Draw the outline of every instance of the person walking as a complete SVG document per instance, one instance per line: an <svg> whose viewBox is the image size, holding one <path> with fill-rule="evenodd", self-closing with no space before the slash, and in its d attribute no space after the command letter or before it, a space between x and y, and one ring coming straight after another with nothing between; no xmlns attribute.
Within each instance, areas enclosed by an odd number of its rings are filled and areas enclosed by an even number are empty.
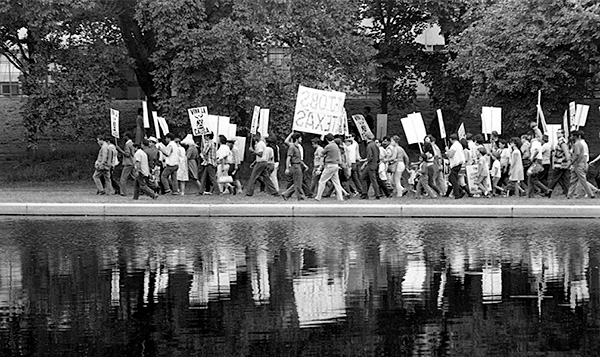
<svg viewBox="0 0 600 357"><path fill-rule="evenodd" d="M159 144L159 151L165 156L165 166L160 179L164 189L164 194L177 194L177 179L176 175L179 163L179 155L177 146L175 142L175 135L172 133L168 133L165 137L165 141L167 145Z"/></svg>
<svg viewBox="0 0 600 357"><path fill-rule="evenodd" d="M214 133L208 131L204 136L204 145L202 149L201 156L203 160L201 164L203 167L200 183L202 194L208 195L212 194L219 195L220 191L216 176L217 162L217 147L215 142L213 141L214 137ZM209 181L211 186L211 191L207 191L207 181Z"/></svg>
<svg viewBox="0 0 600 357"><path fill-rule="evenodd" d="M306 198L302 189L303 177L303 170L302 165L304 165L301 158L299 147L298 149L300 134L295 132L291 137L292 145L289 145L286 159L285 174L287 175L291 175L293 179L293 185L281 194L282 198L286 201L295 192L296 196L298 200L303 200Z"/></svg>
<svg viewBox="0 0 600 357"><path fill-rule="evenodd" d="M148 156L139 144L134 143L134 149L136 149L133 160L134 164L134 176L137 178L134 182L133 197L134 201L139 199L140 190L144 194L155 200L158 196L149 186L150 170L148 162ZM148 146L148 143L146 139L143 139L143 146Z"/></svg>
<svg viewBox="0 0 600 357"><path fill-rule="evenodd" d="M552 165L552 169L550 170L548 187L549 191L548 197L551 197L553 191L556 185L559 183L566 198L568 194L569 186L569 180L570 172L569 168L571 161L571 153L566 139L564 130L559 129L557 133L557 142L553 150Z"/></svg>
<svg viewBox="0 0 600 357"><path fill-rule="evenodd" d="M582 186L588 198L595 198L595 196L591 189L586 177L588 169L589 149L587 144L584 139L584 132L580 130L575 130L572 134L575 140L572 151L572 155L570 179L570 183L567 198L570 199L574 198L578 183Z"/></svg>
<svg viewBox="0 0 600 357"><path fill-rule="evenodd" d="M122 169L119 186L120 186L120 196L127 196L126 189L128 179L129 180L136 181L133 172L134 167L133 164L133 157L135 153L135 149L133 145L134 144L131 138L133 136L128 132L123 135L126 142L123 150L117 144L116 147L117 151L123 156L122 165Z"/></svg>
<svg viewBox="0 0 600 357"><path fill-rule="evenodd" d="M448 196L450 192L450 189L452 189L453 194L455 199L460 199L464 197L465 193L463 192L459 182L459 174L463 164L465 163L464 150L462 145L458 139L458 135L454 133L449 136L449 139L451 144L450 148L446 150L446 155L449 159L450 165L450 169L449 180L451 184L451 188L449 187L445 195Z"/></svg>
<svg viewBox="0 0 600 357"><path fill-rule="evenodd" d="M334 186L336 193L337 201L344 201L344 196L339 177L339 171L341 159L341 153L338 146L334 141L334 135L330 133L325 136L327 143L322 153L324 165L318 187L317 194L315 198L316 201L320 201L324 192L327 181L331 181Z"/></svg>
<svg viewBox="0 0 600 357"><path fill-rule="evenodd" d="M374 140L374 136L371 134L367 134L367 139L366 158L363 164L363 168L361 173L362 189L361 199L368 199L369 186L373 185L376 200L381 198L381 194L377 180L379 161L379 149Z"/></svg>
<svg viewBox="0 0 600 357"><path fill-rule="evenodd" d="M113 160L112 153L108 145L108 140L102 137L98 137L97 142L100 147L99 153L95 162L95 169L94 173L92 177L96 185L97 189L97 194L104 195L108 194L112 194L113 190L111 183L110 171L112 164ZM101 177L104 181L104 185L102 182Z"/></svg>
<svg viewBox="0 0 600 357"><path fill-rule="evenodd" d="M256 155L255 161L250 178L246 186L246 196L253 196L255 183L258 178L261 177L265 185L267 192L275 196L279 196L279 192L278 192L270 178L270 173L268 169L268 165L267 158L265 154L266 150L266 144L261 134L258 132L254 135L255 145L249 149L250 152Z"/></svg>

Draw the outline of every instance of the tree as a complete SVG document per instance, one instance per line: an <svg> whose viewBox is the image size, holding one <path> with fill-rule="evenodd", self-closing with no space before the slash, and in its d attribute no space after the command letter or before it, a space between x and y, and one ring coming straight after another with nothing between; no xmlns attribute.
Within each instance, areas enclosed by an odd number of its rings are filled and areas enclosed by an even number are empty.
<svg viewBox="0 0 600 357"><path fill-rule="evenodd" d="M463 78L473 81L472 95L480 102L503 107L504 131L513 132L525 128L528 121L535 118L538 89L543 92L545 110L551 115L561 115L570 100L589 95L598 79L594 69L599 65L600 9L596 1L573 1L567 0L536 1L502 0L484 10L480 19L476 21L453 41L451 49L458 54L448 67Z"/></svg>

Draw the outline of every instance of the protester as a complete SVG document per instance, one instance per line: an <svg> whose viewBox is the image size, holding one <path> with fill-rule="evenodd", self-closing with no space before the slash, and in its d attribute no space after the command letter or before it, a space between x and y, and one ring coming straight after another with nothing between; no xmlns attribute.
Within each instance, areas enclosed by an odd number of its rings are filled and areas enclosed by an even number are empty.
<svg viewBox="0 0 600 357"><path fill-rule="evenodd" d="M250 147L250 153L255 154L256 158L249 181L246 186L246 196L253 196L254 192L254 186L256 181L260 176L265 184L267 192L275 196L280 196L277 190L274 186L269 176L267 159L264 154L267 148L264 140L261 134L257 132L254 137L255 142L254 148Z"/></svg>
<svg viewBox="0 0 600 357"><path fill-rule="evenodd" d="M278 178L279 169L280 165L279 160L280 162L280 149L277 143L277 137L273 134L266 139L267 147L273 151L273 168L270 175L271 180L276 189L279 190L280 186Z"/></svg>
<svg viewBox="0 0 600 357"><path fill-rule="evenodd" d="M134 154L134 175L136 178L134 185L133 199L138 201L139 197L140 191L144 194L154 199L158 198L158 194L156 193L149 187L150 183L150 170L148 162L148 156L139 144L134 143L134 147L136 150ZM143 146L148 146L147 140L143 139Z"/></svg>
<svg viewBox="0 0 600 357"><path fill-rule="evenodd" d="M97 189L97 194L101 195L112 194L113 190L111 183L110 170L112 165L113 159L111 150L110 150L106 139L102 137L98 137L97 142L100 148L95 165L95 171L92 177L96 185ZM101 179L102 177L104 180L104 187Z"/></svg>
<svg viewBox="0 0 600 357"><path fill-rule="evenodd" d="M293 133L291 137L291 144L288 148L286 159L285 174L293 176L293 185L281 194L281 197L285 200L291 197L294 192L298 200L303 200L306 198L302 189L303 175L303 170L302 165L304 165L301 159L299 147L298 149L300 134L298 133Z"/></svg>
<svg viewBox="0 0 600 357"><path fill-rule="evenodd" d="M491 194L489 188L491 186L490 179L490 163L489 165L490 158L485 147L479 146L476 154L477 156L477 164L478 168L477 173L477 177L475 183L485 197L491 197Z"/></svg>
<svg viewBox="0 0 600 357"><path fill-rule="evenodd" d="M179 161L177 173L177 178L179 185L178 193L181 195L185 195L185 190L186 184L189 180L188 159L187 161L186 148L181 144L181 140L178 138L176 138L175 141L177 145L178 155Z"/></svg>
<svg viewBox="0 0 600 357"><path fill-rule="evenodd" d="M540 140L541 140L543 135L536 122L530 122L530 127L533 133L533 137L537 138Z"/></svg>
<svg viewBox="0 0 600 357"><path fill-rule="evenodd" d="M112 186L114 190L114 194L116 194L120 195L120 186L119 182L115 179L115 169L119 164L118 155L118 151L115 144L111 142L108 142L109 149L111 150L112 155L113 159L110 171L111 183Z"/></svg>
<svg viewBox="0 0 600 357"><path fill-rule="evenodd" d="M199 180L198 164L199 154L198 147L191 134L187 134L187 136L181 141L181 145L186 148L185 153L188 175L188 182L191 182L198 189L198 193L203 193L202 187Z"/></svg>
<svg viewBox="0 0 600 357"><path fill-rule="evenodd" d="M522 158L522 154L520 150L522 146L521 140L517 136L510 139L511 156L509 176L509 184L506 190L506 194L507 198L510 194L510 191L513 190L515 195L520 196L523 191L519 184L524 180L524 171Z"/></svg>
<svg viewBox="0 0 600 357"><path fill-rule="evenodd" d="M219 195L220 193L216 175L217 165L217 144L213 141L214 137L214 133L210 132L206 132L204 135L203 147L201 153L202 162L201 165L203 168L200 182L201 190L203 195L213 195L211 194ZM207 186L210 181L210 191L208 190Z"/></svg>
<svg viewBox="0 0 600 357"><path fill-rule="evenodd" d="M410 162L410 160L406 152L402 147L399 142L400 140L399 136L395 135L391 137L391 146L395 147L396 153L396 162L397 160L396 170L393 176L394 187L395 187L397 197L401 197L408 191L402 185L402 178L404 171L408 169Z"/></svg>
<svg viewBox="0 0 600 357"><path fill-rule="evenodd" d="M150 188L157 192L159 191L160 175L160 162L159 158L160 154L159 150L157 147L157 139L152 136L146 141L142 140L142 148L147 155L148 159L148 164L150 172L149 180L148 180Z"/></svg>
<svg viewBox="0 0 600 357"><path fill-rule="evenodd" d="M219 190L221 193L228 192L233 195L234 190L232 185L233 181L233 178L229 176L229 162L232 161L232 155L230 147L227 144L227 138L223 135L219 135L219 146L217 152L216 151L217 167L216 174Z"/></svg>
<svg viewBox="0 0 600 357"><path fill-rule="evenodd" d="M584 139L584 132L579 130L572 132L572 134L575 140L572 151L570 182L567 198L571 199L575 197L575 192L578 184L580 184L584 190L588 198L595 198L595 196L591 189L586 177L588 169L589 150L587 144Z"/></svg>
<svg viewBox="0 0 600 357"><path fill-rule="evenodd" d="M566 198L567 194L568 196L570 171L569 169L571 162L571 155L565 135L564 130L560 129L557 133L557 142L553 151L553 159L552 168L549 175L549 181L548 188L549 190L548 197L551 197L552 193L557 183L560 185Z"/></svg>
<svg viewBox="0 0 600 357"><path fill-rule="evenodd" d="M450 169L449 180L451 185L446 192L447 197L452 189L452 191L455 199L459 199L463 198L465 194L462 189L459 183L459 174L462 167L465 162L464 150L462 145L458 139L458 135L453 133L449 137L451 147L446 149L446 155L450 161Z"/></svg>
<svg viewBox="0 0 600 357"><path fill-rule="evenodd" d="M544 195L548 195L549 189L540 181L539 177L544 169L542 165L542 153L543 147L540 139L536 138L532 138L531 143L531 165L527 171L528 180L527 187L527 194L530 199L534 197L535 188L538 188Z"/></svg>
<svg viewBox="0 0 600 357"><path fill-rule="evenodd" d="M330 133L325 136L327 143L322 153L323 157L323 165L321 177L319 181L317 194L315 198L316 201L320 201L322 197L327 182L331 181L335 187L336 195L338 201L344 201L344 196L339 177L340 160L341 154L338 146L334 141L334 135Z"/></svg>
<svg viewBox="0 0 600 357"><path fill-rule="evenodd" d="M122 170L120 178L120 196L127 196L126 189L128 179L129 180L135 181L135 178L133 174L133 157L135 153L134 144L131 138L133 136L128 132L123 135L126 142L123 150L117 144L116 148L119 153L123 155L122 164Z"/></svg>
<svg viewBox="0 0 600 357"><path fill-rule="evenodd" d="M369 186L373 185L376 200L381 198L381 194L379 186L377 182L377 174L379 158L379 150L372 134L367 134L367 144L366 155L361 172L362 192L361 199L368 199Z"/></svg>
<svg viewBox="0 0 600 357"><path fill-rule="evenodd" d="M311 184L310 188L312 193L316 194L318 187L318 183L320 179L322 173L323 161L323 148L320 144L321 140L317 137L316 137L311 140L312 146L314 148L313 159L313 167Z"/></svg>
<svg viewBox="0 0 600 357"><path fill-rule="evenodd" d="M415 198L419 200L422 196L422 191L425 191L430 199L437 198L437 196L433 189L429 185L429 166L431 165L430 160L432 157L431 153L424 153L419 156L419 166L417 175L416 179L417 181L416 190L416 194Z"/></svg>
<svg viewBox="0 0 600 357"><path fill-rule="evenodd" d="M496 193L502 194L504 193L504 189L500 184L501 179L502 175L502 170L500 160L500 150L495 150L497 151L493 151L491 156L493 160L492 166L490 170L490 175L492 182L492 196L496 196Z"/></svg>
<svg viewBox="0 0 600 357"><path fill-rule="evenodd" d="M346 150L351 168L351 173L349 183L351 190L356 195L362 194L362 186L360 178L359 166L361 158L359 147L358 143L355 141L355 137L353 133L348 134L345 141Z"/></svg>
<svg viewBox="0 0 600 357"><path fill-rule="evenodd" d="M548 177L551 166L551 162L552 148L551 144L550 144L548 135L544 134L542 137L542 164L543 170L541 174L540 172L539 178L541 182L545 185L549 183Z"/></svg>
<svg viewBox="0 0 600 357"><path fill-rule="evenodd" d="M238 176L240 165L242 161L241 155L239 149L235 145L236 139L227 139L227 145L229 146L231 153L229 164L229 169L228 174L232 177L233 183L233 195L235 195L242 192L242 186Z"/></svg>
<svg viewBox="0 0 600 357"><path fill-rule="evenodd" d="M165 141L167 145L159 144L158 149L164 156L164 162L165 166L161 174L161 180L164 190L164 194L177 194L177 184L176 175L179 163L179 156L177 146L175 142L175 135L172 133L168 133L165 137Z"/></svg>

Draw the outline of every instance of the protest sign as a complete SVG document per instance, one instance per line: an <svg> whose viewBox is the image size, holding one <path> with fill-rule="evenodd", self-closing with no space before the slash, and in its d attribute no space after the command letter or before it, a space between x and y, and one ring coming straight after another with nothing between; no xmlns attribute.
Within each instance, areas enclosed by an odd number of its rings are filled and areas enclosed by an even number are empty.
<svg viewBox="0 0 600 357"><path fill-rule="evenodd" d="M560 129L561 129L561 125L559 124L548 124L547 127L546 135L548 135L548 141L550 144L553 149L557 143L557 134Z"/></svg>
<svg viewBox="0 0 600 357"><path fill-rule="evenodd" d="M483 194L483 193L477 184L478 174L478 165L467 165L466 167L467 181L471 194L475 195L479 195ZM485 170L485 174L487 175L487 179L484 180L484 185L489 193L492 188L491 183L490 179L489 170Z"/></svg>
<svg viewBox="0 0 600 357"><path fill-rule="evenodd" d="M349 127L347 113L345 109L343 110L342 121L342 134L345 135L349 135Z"/></svg>
<svg viewBox="0 0 600 357"><path fill-rule="evenodd" d="M388 116L388 114L377 114L377 130L376 130L378 137L382 138L386 136L387 136Z"/></svg>
<svg viewBox="0 0 600 357"><path fill-rule="evenodd" d="M246 143L246 137L241 137L237 136L232 138L236 140L235 141L234 146L239 150L240 156L240 160L243 161L244 159Z"/></svg>
<svg viewBox="0 0 600 357"><path fill-rule="evenodd" d="M542 126L543 133L547 133L547 125L543 111L541 105L538 104L537 106L538 118L538 122L541 122Z"/></svg>
<svg viewBox="0 0 600 357"><path fill-rule="evenodd" d="M229 128L228 133L226 136L228 139L232 139L236 137L237 135L237 125L235 124L229 124Z"/></svg>
<svg viewBox="0 0 600 357"><path fill-rule="evenodd" d="M345 93L333 91L326 91L314 89L302 86L299 86L297 99L293 122L293 130L298 131L323 135L333 132L341 117L345 99Z"/></svg>
<svg viewBox="0 0 600 357"><path fill-rule="evenodd" d="M357 115L353 115L352 117L355 124L358 130L362 140L367 140L367 136L370 135L374 137L363 115L359 114Z"/></svg>
<svg viewBox="0 0 600 357"><path fill-rule="evenodd" d="M200 136L204 134L204 120L208 114L208 110L206 106L200 107L188 109L188 114L192 130L192 134L195 136Z"/></svg>
<svg viewBox="0 0 600 357"><path fill-rule="evenodd" d="M168 134L170 132L169 129L168 125L164 117L157 117L158 120L161 128L164 135Z"/></svg>
<svg viewBox="0 0 600 357"><path fill-rule="evenodd" d="M264 137L268 137L268 130L269 120L270 110L265 108L261 108L260 111L260 115L259 119L258 130L263 136Z"/></svg>
<svg viewBox="0 0 600 357"><path fill-rule="evenodd" d="M492 134L493 130L500 134L502 133L502 108L496 107L482 107L482 116L481 114L482 122L482 129L483 129L482 133L487 134Z"/></svg>
<svg viewBox="0 0 600 357"><path fill-rule="evenodd" d="M142 101L143 120L143 121L144 128L150 128L149 114L148 109L148 105L146 101Z"/></svg>
<svg viewBox="0 0 600 357"><path fill-rule="evenodd" d="M563 118L563 129L565 132L565 137L569 138L569 121L568 110L565 110Z"/></svg>
<svg viewBox="0 0 600 357"><path fill-rule="evenodd" d="M578 104L576 107L576 112L575 119L577 130L581 127L585 126L586 123L589 110L589 106L587 105L582 105Z"/></svg>
<svg viewBox="0 0 600 357"><path fill-rule="evenodd" d="M260 111L260 107L256 106L254 108L252 119L250 132L252 135L256 134L258 128Z"/></svg>
<svg viewBox="0 0 600 357"><path fill-rule="evenodd" d="M440 133L440 138L444 139L448 136L446 134L445 125L443 119L442 110L440 109L436 110L438 121Z"/></svg>
<svg viewBox="0 0 600 357"><path fill-rule="evenodd" d="M462 122L458 129L457 134L459 139L466 138L466 133L464 125Z"/></svg>
<svg viewBox="0 0 600 357"><path fill-rule="evenodd" d="M114 138L120 138L119 131L119 111L112 109L110 109L111 123L111 133Z"/></svg>
<svg viewBox="0 0 600 357"><path fill-rule="evenodd" d="M425 128L423 119L421 113L413 113L408 115L408 118L411 119L412 125L414 130L416 134L416 138L418 143L424 143L424 140L427 135L426 129Z"/></svg>
<svg viewBox="0 0 600 357"><path fill-rule="evenodd" d="M570 102L569 105L569 116L571 128L573 128L577 125L576 116L576 103L574 102Z"/></svg>
<svg viewBox="0 0 600 357"><path fill-rule="evenodd" d="M216 137L218 129L219 117L219 116L210 114L206 116L205 125L205 131L208 132L212 132Z"/></svg>
<svg viewBox="0 0 600 357"><path fill-rule="evenodd" d="M215 137L217 137L220 135L224 135L227 139L229 134L230 117L220 116L218 118L217 129L215 133Z"/></svg>
<svg viewBox="0 0 600 357"><path fill-rule="evenodd" d="M152 111L152 115L154 124L155 134L157 139L160 139L161 137L160 133L159 124L158 115L156 111Z"/></svg>

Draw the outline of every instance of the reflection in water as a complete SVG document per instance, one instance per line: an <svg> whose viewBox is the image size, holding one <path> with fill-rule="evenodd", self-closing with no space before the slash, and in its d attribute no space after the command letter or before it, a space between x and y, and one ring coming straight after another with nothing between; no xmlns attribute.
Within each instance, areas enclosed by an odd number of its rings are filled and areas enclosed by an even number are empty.
<svg viewBox="0 0 600 357"><path fill-rule="evenodd" d="M64 221L3 219L0 231L0 356L9 355L195 355L218 356L247 355L456 355L563 354L594 355L600 346L596 333L600 325L600 250L595 237L600 233L600 223L587 221L495 221L465 220L459 224L441 220L334 220L203 219L117 220L73 219Z"/></svg>

